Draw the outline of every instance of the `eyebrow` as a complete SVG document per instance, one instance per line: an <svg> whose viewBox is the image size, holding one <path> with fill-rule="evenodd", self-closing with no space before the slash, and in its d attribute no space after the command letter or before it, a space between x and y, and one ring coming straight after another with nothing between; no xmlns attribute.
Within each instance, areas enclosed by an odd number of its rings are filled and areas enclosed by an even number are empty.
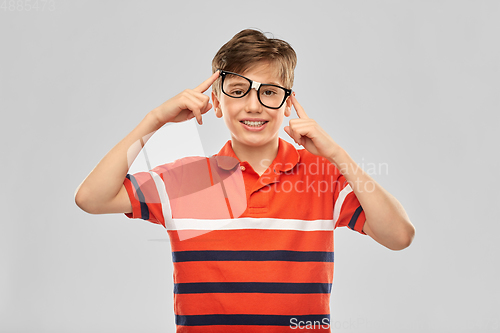
<svg viewBox="0 0 500 333"><path fill-rule="evenodd" d="M243 86L244 88L246 85L246 83L241 82L237 82L235 83L230 83L229 82L228 87L234 88L233 87ZM273 85L281 87L284 87L280 84L275 82L272 82L268 83L261 83L264 85Z"/></svg>
<svg viewBox="0 0 500 333"><path fill-rule="evenodd" d="M230 83L227 85L231 87L238 86L243 86L247 85L247 83L241 82L232 82L234 83Z"/></svg>
<svg viewBox="0 0 500 333"><path fill-rule="evenodd" d="M273 81L269 82L263 82L260 84L267 84L276 85L282 87L284 86L280 83ZM244 85L244 83L236 82L238 83L231 83L228 85L233 86L240 84L238 85ZM244 76L241 76L244 78L252 81L253 82L255 81L253 80L252 80Z"/></svg>

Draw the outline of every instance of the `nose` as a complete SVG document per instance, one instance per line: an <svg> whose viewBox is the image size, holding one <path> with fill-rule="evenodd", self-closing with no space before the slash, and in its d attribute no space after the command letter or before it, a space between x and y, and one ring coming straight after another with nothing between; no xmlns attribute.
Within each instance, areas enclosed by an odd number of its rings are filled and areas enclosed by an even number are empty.
<svg viewBox="0 0 500 333"><path fill-rule="evenodd" d="M246 103L245 110L248 112L256 112L261 113L262 111L262 107L263 107L258 99L258 90L253 88L250 91L246 97Z"/></svg>

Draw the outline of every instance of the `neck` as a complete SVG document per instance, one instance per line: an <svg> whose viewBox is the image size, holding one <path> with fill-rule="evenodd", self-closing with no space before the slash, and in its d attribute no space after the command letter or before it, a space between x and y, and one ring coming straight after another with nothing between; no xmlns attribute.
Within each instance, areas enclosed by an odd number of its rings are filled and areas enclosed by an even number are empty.
<svg viewBox="0 0 500 333"><path fill-rule="evenodd" d="M241 143L233 138L232 137L231 144L234 152L240 161L245 161L249 163L256 172L260 175L265 172L265 171L276 157L278 152L279 141L279 137L277 134L276 137L272 140L265 144L260 146L249 146Z"/></svg>

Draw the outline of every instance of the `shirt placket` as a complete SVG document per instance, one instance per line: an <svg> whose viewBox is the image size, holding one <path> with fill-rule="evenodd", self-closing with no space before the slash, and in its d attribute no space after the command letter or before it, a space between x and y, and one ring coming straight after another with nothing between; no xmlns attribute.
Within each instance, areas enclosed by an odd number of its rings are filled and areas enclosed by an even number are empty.
<svg viewBox="0 0 500 333"><path fill-rule="evenodd" d="M245 183L247 191L247 197L248 207L247 212L250 214L260 214L268 212L270 200L270 191L269 186L279 181L280 176L280 172L275 170L272 165L260 178L259 175L253 171L249 171L248 165L247 167L243 161L242 166L242 170L246 170L247 174Z"/></svg>

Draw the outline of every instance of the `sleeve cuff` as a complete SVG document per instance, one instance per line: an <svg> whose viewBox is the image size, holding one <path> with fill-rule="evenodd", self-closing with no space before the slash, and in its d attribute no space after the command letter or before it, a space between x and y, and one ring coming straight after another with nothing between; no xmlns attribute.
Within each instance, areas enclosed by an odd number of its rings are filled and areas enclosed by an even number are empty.
<svg viewBox="0 0 500 333"><path fill-rule="evenodd" d="M356 210L352 216L350 221L348 225L349 228L358 232L364 235L366 235L366 234L363 230L364 225L366 220L365 214L362 207L360 205Z"/></svg>
<svg viewBox="0 0 500 333"><path fill-rule="evenodd" d="M130 177L128 174L124 181L124 185L125 187L131 203L132 208L132 212L130 213L125 213L126 217L134 219L141 218L141 209L139 200L137 199L134 187L129 177Z"/></svg>

